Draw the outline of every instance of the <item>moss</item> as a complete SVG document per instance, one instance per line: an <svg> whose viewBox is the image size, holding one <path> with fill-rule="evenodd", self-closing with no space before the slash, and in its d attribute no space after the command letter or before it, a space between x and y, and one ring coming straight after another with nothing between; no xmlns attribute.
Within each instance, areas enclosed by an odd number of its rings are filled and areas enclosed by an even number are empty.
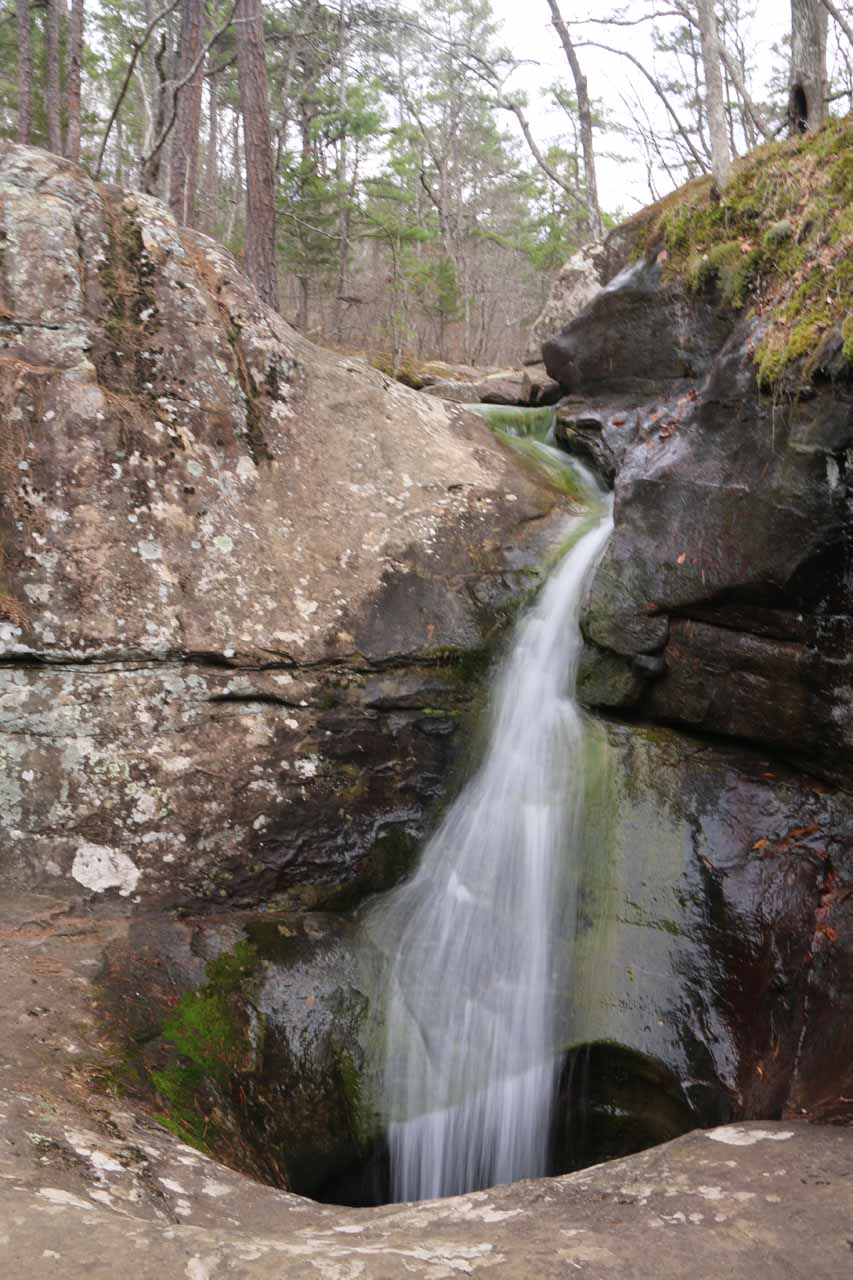
<svg viewBox="0 0 853 1280"><path fill-rule="evenodd" d="M391 353L379 352L368 355L368 362L372 367L405 385L416 390L421 390L424 386L424 374L414 357L408 354L402 355L396 359Z"/></svg>
<svg viewBox="0 0 853 1280"><path fill-rule="evenodd" d="M694 291L698 291L713 283L717 285L723 305L740 310L746 303L756 275L760 269L764 256L761 250L745 248L741 241L733 240L714 245L706 252L692 257L688 263L687 274L688 283Z"/></svg>
<svg viewBox="0 0 853 1280"><path fill-rule="evenodd" d="M478 684L483 680L491 665L493 654L491 646L487 645L479 648L463 649L450 646L443 646L425 651L424 656L425 661L435 663L447 669L447 674L462 685Z"/></svg>
<svg viewBox="0 0 853 1280"><path fill-rule="evenodd" d="M346 1109L349 1130L356 1145L362 1152L366 1151L376 1139L376 1118L366 1104L361 1075L349 1050L339 1046L335 1055L338 1075Z"/></svg>
<svg viewBox="0 0 853 1280"><path fill-rule="evenodd" d="M168 1109L158 1117L164 1125L187 1141L206 1150L211 1138L210 1100L212 1092L225 1090L244 1064L247 1042L246 1033L235 999L256 968L258 951L251 943L243 941L232 952L221 955L207 965L205 984L197 990L184 995L161 1027L161 1040L171 1046L173 1055L162 1068L150 1071L150 1081Z"/></svg>
<svg viewBox="0 0 853 1280"><path fill-rule="evenodd" d="M770 392L784 380L808 381L818 368L828 333L841 331L844 359L853 365L849 315L853 272L853 116L831 121L818 133L764 146L736 163L730 183L721 196L715 196L709 179L688 186L642 214L642 233L635 236L645 254L666 250L665 277L682 279L695 292L715 286L723 305L737 311L749 308L763 321L764 334L754 353L760 387Z"/></svg>

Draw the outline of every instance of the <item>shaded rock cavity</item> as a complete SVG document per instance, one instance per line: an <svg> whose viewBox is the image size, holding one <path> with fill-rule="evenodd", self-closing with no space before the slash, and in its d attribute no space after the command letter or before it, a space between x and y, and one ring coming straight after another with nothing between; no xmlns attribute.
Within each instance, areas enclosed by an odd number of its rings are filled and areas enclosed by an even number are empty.
<svg viewBox="0 0 853 1280"><path fill-rule="evenodd" d="M178 925L164 918L109 954L100 982L114 1029L119 1024L125 1051L115 1079L147 1105L162 1124L183 1141L264 1183L332 1204L363 1206L390 1203L388 1150L371 1038L378 1031L367 994L376 983L376 959L358 953L354 929L338 918L311 915ZM688 1131L701 1119L665 1065L613 1042L573 1047L565 1056L553 1118L549 1174L559 1174L640 1150Z"/></svg>

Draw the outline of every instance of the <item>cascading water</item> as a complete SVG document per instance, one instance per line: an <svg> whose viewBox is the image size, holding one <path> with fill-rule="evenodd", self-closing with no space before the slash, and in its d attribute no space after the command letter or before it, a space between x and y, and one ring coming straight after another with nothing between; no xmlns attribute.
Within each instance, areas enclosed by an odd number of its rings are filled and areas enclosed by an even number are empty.
<svg viewBox="0 0 853 1280"><path fill-rule="evenodd" d="M425 848L417 874L384 903L372 929L391 956L383 1087L389 1122L392 1194L395 1201L439 1197L546 1173L556 1068L557 948L560 921L572 920L576 873L571 856L578 842L583 792L583 720L573 694L581 643L578 616L585 585L612 529L611 502L596 495L593 509L532 609L518 625L509 654L499 672L490 710L489 740L484 759Z"/></svg>

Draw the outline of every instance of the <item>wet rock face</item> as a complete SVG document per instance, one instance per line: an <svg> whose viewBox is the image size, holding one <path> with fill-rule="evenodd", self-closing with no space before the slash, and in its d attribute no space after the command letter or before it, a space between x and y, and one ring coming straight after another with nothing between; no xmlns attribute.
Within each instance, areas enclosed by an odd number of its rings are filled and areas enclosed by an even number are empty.
<svg viewBox="0 0 853 1280"><path fill-rule="evenodd" d="M680 731L605 723L590 728L583 842L565 869L576 888L560 975L560 1082L553 1114L550 1173L563 1173L666 1141L697 1126L790 1116L849 1123L853 1117L851 974L853 970L853 803L850 796L745 748L692 738ZM131 921L127 938L109 948L100 975L102 1030L120 1049L132 1090L186 1140L268 1182L332 1203L377 1205L390 1197L386 1136L390 1117L381 1075L388 963L352 917L339 913L234 913L179 921L165 916Z"/></svg>
<svg viewBox="0 0 853 1280"><path fill-rule="evenodd" d="M227 253L201 235L181 231L158 202L94 184L75 167L38 151L4 144L0 152L0 226L4 244L0 306L0 377L6 409L0 512L0 738L5 881L137 902L182 903L296 893L316 902L345 881L376 888L389 857L386 836L416 833L447 771L458 714L470 700L467 657L479 653L561 517L556 494L518 470L486 428L451 406L415 395L367 366L313 349L261 305Z"/></svg>
<svg viewBox="0 0 853 1280"><path fill-rule="evenodd" d="M769 394L758 389L753 358L759 323L724 310L712 292L688 297L679 285L661 283L659 264L643 263L618 286L604 292L545 350L548 369L578 397L562 428L570 446L598 455L616 471L615 534L596 575L582 627L591 647L584 667L585 692L590 705L627 708L645 717L760 742L811 768L844 781L853 778L851 598L849 450L853 442L853 385L830 361L825 375L802 388L794 382Z"/></svg>
<svg viewBox="0 0 853 1280"><path fill-rule="evenodd" d="M625 270L598 293L566 328L543 344L543 359L550 374L571 394L594 394L605 389L609 393L650 391L703 375L731 328L731 320L718 312L708 299L688 297L679 286L662 283L662 265L655 260L641 261Z"/></svg>
<svg viewBox="0 0 853 1280"><path fill-rule="evenodd" d="M773 757L734 745L697 739L675 730L605 723L597 726L579 888L579 933L572 965L574 1005L568 1012L567 1036L571 1043L610 1041L660 1063L683 1086L697 1120L703 1123L806 1113L812 1118L851 1119L853 1029L848 1012L853 957L847 928L853 892L853 800L849 794L781 765Z"/></svg>

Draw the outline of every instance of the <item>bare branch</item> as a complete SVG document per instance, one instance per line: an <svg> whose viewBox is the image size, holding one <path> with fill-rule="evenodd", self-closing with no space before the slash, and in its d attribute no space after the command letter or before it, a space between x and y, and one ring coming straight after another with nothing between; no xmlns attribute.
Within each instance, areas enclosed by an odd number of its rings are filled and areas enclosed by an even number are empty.
<svg viewBox="0 0 853 1280"><path fill-rule="evenodd" d="M580 42L578 47L593 47L628 59L643 75L649 82L666 109L685 145L702 172L707 172L708 168L706 160L696 148L685 128L682 124L668 98L656 80L639 59L627 51L591 41Z"/></svg>
<svg viewBox="0 0 853 1280"><path fill-rule="evenodd" d="M846 36L849 41L853 44L853 28L832 0L820 0L820 2L839 26Z"/></svg>
<svg viewBox="0 0 853 1280"><path fill-rule="evenodd" d="M182 0L170 0L169 4L151 19L138 41L131 43L132 52L120 90L105 130L94 171L94 177L100 178L108 139L129 87L138 58L156 26L178 8Z"/></svg>
<svg viewBox="0 0 853 1280"><path fill-rule="evenodd" d="M171 112L154 143L149 154L143 157L143 170L147 170L161 150L169 136L177 118L178 98L181 91L192 81L213 45L228 29L232 23L236 11L238 0L235 0L225 21L210 37L199 51L197 56L183 77L169 85L171 96Z"/></svg>

